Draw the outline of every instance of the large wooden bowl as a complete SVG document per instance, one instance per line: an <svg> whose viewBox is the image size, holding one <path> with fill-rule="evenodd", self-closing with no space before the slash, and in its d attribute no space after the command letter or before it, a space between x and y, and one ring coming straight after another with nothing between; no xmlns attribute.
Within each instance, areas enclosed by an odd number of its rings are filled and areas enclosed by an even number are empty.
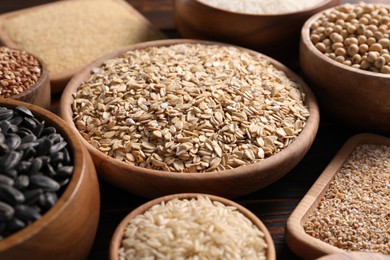
<svg viewBox="0 0 390 260"><path fill-rule="evenodd" d="M247 14L225 10L202 3L197 0L173 0L174 16L176 26L180 34L186 38L190 38L222 41L254 49L278 59L297 55L298 51L300 30L307 19L316 13L322 10L339 4L340 0L324 0L319 4L309 9L290 13L270 14Z"/></svg>
<svg viewBox="0 0 390 260"><path fill-rule="evenodd" d="M259 219L250 211L244 207L239 204L227 199L220 197L206 194L186 193L181 194L175 194L162 197L155 199L144 204L135 209L126 216L120 223L117 227L111 239L109 256L110 260L119 260L119 248L120 248L124 233L129 222L132 219L136 216L144 213L148 210L153 206L172 200L176 198L181 199L191 199L196 198L200 196L204 196L208 197L212 201L216 201L221 203L226 206L232 206L234 207L254 224L258 229L264 233L264 240L268 247L266 251L266 260L275 260L276 258L275 249L273 241L271 236L268 230L265 226L260 219Z"/></svg>
<svg viewBox="0 0 390 260"><path fill-rule="evenodd" d="M321 53L313 44L310 39L310 27L324 13L322 12L311 17L304 25L301 32L300 55L300 64L306 80L312 88L319 102L320 106L333 117L343 123L368 131L372 131L384 133L390 133L390 75L386 74L367 71L348 66L335 61Z"/></svg>
<svg viewBox="0 0 390 260"><path fill-rule="evenodd" d="M126 51L145 48L152 46L167 46L180 43L224 44L220 43L194 40L160 40L133 45L121 50L110 53L99 59L73 77L65 89L61 98L60 115L80 138L91 154L96 168L102 177L113 184L123 189L138 195L151 198L174 193L193 192L207 193L227 197L237 197L260 189L276 181L287 173L298 164L310 147L316 135L319 122L319 113L315 97L307 86L296 74L280 63L268 57L263 55L264 59L268 59L275 67L285 72L288 77L300 83L306 96L305 104L309 107L310 114L305 127L294 142L277 154L257 163L236 168L230 170L214 172L194 173L167 172L143 168L122 162L104 154L87 142L81 135L74 124L72 107L73 101L72 95L84 80L88 78L93 67L98 67L107 59L118 56Z"/></svg>
<svg viewBox="0 0 390 260"><path fill-rule="evenodd" d="M0 98L0 105L11 108L22 105L30 109L37 118L45 121L47 125L55 127L68 143L74 160L74 169L73 176L64 192L55 205L38 220L16 233L0 241L0 259L62 259L66 260L71 259L85 259L88 255L90 249L94 240L98 224L100 201L99 187L94 166L90 157L87 151L78 138L78 137L62 119L46 110L34 105L18 101Z"/></svg>
<svg viewBox="0 0 390 260"><path fill-rule="evenodd" d="M37 82L32 86L28 89L19 94L8 97L11 99L17 100L33 104L44 108L49 110L51 106L51 94L49 74L46 66L43 61L34 55L30 54L36 59L37 59L40 65L41 71L41 75ZM14 50L22 51L18 49Z"/></svg>

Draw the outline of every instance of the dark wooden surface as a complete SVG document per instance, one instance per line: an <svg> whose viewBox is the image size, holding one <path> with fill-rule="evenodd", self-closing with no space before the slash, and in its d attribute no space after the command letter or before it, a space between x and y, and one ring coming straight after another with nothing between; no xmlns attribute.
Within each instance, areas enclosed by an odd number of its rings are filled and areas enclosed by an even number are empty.
<svg viewBox="0 0 390 260"><path fill-rule="evenodd" d="M273 238L276 247L277 259L299 259L288 247L284 238L285 227L288 217L336 153L349 137L360 132L356 129L351 129L334 121L327 115L322 113L320 127L314 143L308 153L297 167L277 182L261 190L233 200L248 209L258 216L268 228ZM90 259L107 259L110 240L117 225L131 210L147 201L147 199L135 196L121 190L100 179L101 199L101 209L99 226L96 238L90 253ZM157 27L161 29L169 38L180 37L175 29L171 4L171 0L127 0ZM54 1L46 0L0 0L0 14L28 7ZM53 97L55 105L59 97ZM299 68L293 68L299 74ZM354 0L345 0L351 2L357 2Z"/></svg>

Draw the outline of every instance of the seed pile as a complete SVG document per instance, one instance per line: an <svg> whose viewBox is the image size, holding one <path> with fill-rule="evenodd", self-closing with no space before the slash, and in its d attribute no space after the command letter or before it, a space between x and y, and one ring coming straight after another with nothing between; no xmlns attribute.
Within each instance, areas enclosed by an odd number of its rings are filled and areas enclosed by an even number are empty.
<svg viewBox="0 0 390 260"><path fill-rule="evenodd" d="M142 20L121 3L117 1L95 0L87 0L83 1L60 1L30 12L8 18L3 22L3 28L6 34L21 48L41 58L47 64L49 71L56 73L71 69L82 67L106 53L134 43L160 38L160 33L150 27L146 21Z"/></svg>
<svg viewBox="0 0 390 260"><path fill-rule="evenodd" d="M379 4L371 4L361 3L359 4L347 4L336 7L329 11L324 13L311 27L311 41L315 44L316 48L330 58L346 65L365 70L387 74L390 74L390 8Z"/></svg>
<svg viewBox="0 0 390 260"><path fill-rule="evenodd" d="M390 145L374 145L364 144L357 147L343 165L330 184L328 189L324 197L315 210L304 225L306 233L325 242L345 250L352 251L369 251L382 253L386 255L390 255L390 205L389 201L390 189Z"/></svg>
<svg viewBox="0 0 390 260"><path fill-rule="evenodd" d="M302 0L298 1L294 0L261 0L263 1L255 0L228 0L230 1L222 0L197 0L211 6L232 11L244 13L249 14L273 14L294 12L310 8L319 4L325 0Z"/></svg>
<svg viewBox="0 0 390 260"><path fill-rule="evenodd" d="M0 97L7 98L21 93L25 91L31 87L37 82L41 75L41 68L38 60L34 57L26 52L8 48L6 47L0 47Z"/></svg>
<svg viewBox="0 0 390 260"><path fill-rule="evenodd" d="M260 55L251 53L234 47L197 44L178 44L167 47L150 48L128 52L119 57L106 61L101 67L93 69L90 78L81 84L74 96L73 111L75 124L83 137L100 151L116 159L133 165L160 170L183 172L199 172L229 169L257 162L280 151L293 142L305 125L309 112L303 103L303 96L299 84L288 79L284 73L274 67Z"/></svg>
<svg viewBox="0 0 390 260"><path fill-rule="evenodd" d="M14 109L8 109L4 107L0 107L0 240L14 233L37 220L55 204L59 195L61 195L69 181L73 172L73 165L69 152L66 147L67 143L59 133L57 133L55 128L49 126L45 126L45 123L38 120L27 108L18 106Z"/></svg>
<svg viewBox="0 0 390 260"><path fill-rule="evenodd" d="M266 251L267 245L264 240L264 234L247 218L234 207L227 206L203 196L194 199L176 199L153 206L143 214L137 216L130 221L125 231L119 252L120 260L131 259L254 259L266 259Z"/></svg>

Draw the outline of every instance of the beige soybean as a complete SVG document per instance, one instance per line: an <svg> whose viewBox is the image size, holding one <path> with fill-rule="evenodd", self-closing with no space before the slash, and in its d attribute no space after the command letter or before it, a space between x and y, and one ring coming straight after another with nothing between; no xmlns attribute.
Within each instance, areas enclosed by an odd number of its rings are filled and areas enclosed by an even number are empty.
<svg viewBox="0 0 390 260"><path fill-rule="evenodd" d="M57 73L81 67L106 53L123 47L130 44L160 38L161 34L151 29L148 24L133 13L122 3L118 1L96 0L85 0L83 1L60 1L41 8L8 18L3 23L3 29L7 36L21 48L42 59L50 72Z"/></svg>
<svg viewBox="0 0 390 260"><path fill-rule="evenodd" d="M389 37L390 33L390 8L379 4L362 3L356 4L346 4L338 6L324 13L311 27L311 39L316 48L327 56L337 61L346 65L365 70L389 74L390 62L384 57L389 53L390 43ZM330 55L332 52L336 56Z"/></svg>
<svg viewBox="0 0 390 260"><path fill-rule="evenodd" d="M304 103L304 95L299 84L291 80L281 71L277 69L260 55L234 47L200 44L177 44L177 45L149 48L127 52L119 57L108 60L100 67L93 69L90 78L81 84L74 96L73 110L75 123L82 136L98 150L118 160L137 166L167 171L184 172L198 172L224 170L258 162L281 151L295 140L305 125L309 112Z"/></svg>
<svg viewBox="0 0 390 260"><path fill-rule="evenodd" d="M376 252L388 255L390 254L390 205L389 201L390 191L390 145L363 144L356 147L348 159L346 160L329 185L324 197L316 208L309 216L304 226L306 233L325 242L347 251L365 251Z"/></svg>

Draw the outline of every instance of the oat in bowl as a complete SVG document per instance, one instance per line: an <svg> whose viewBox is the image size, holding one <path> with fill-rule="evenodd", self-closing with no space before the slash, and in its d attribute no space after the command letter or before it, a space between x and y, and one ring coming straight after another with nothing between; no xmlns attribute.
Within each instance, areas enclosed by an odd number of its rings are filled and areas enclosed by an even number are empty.
<svg viewBox="0 0 390 260"><path fill-rule="evenodd" d="M254 186L245 191L245 187L235 188L232 192L238 194L259 188L259 182L266 185L274 181L294 166L308 149L315 135L318 125L318 112L314 97L303 81L281 64L261 54L241 48L218 43L186 40L166 40L135 45L105 56L86 69L71 81L62 99L61 111L63 116L83 138L92 153L99 168L106 172L114 165L132 173L102 174L121 187L138 186L129 188L133 192L151 197L166 194L172 188L177 191L201 191L221 194L223 188L220 183L210 186L212 181L226 178L237 181L234 185ZM289 161L285 167L271 173L274 161L266 158ZM265 167L264 173L251 180L242 180L260 171L259 164ZM139 182L150 185L156 189L143 187ZM130 174L134 180L124 181ZM293 142L301 136L302 142Z"/></svg>
<svg viewBox="0 0 390 260"><path fill-rule="evenodd" d="M390 139L385 137L371 134L362 134L351 137L328 166L292 214L287 223L287 229L286 240L292 250L305 259L313 259L328 254L339 253L347 251L359 251L377 253L385 255L390 255L390 247L389 240L390 236L389 215L390 211L389 198L390 158Z"/></svg>

